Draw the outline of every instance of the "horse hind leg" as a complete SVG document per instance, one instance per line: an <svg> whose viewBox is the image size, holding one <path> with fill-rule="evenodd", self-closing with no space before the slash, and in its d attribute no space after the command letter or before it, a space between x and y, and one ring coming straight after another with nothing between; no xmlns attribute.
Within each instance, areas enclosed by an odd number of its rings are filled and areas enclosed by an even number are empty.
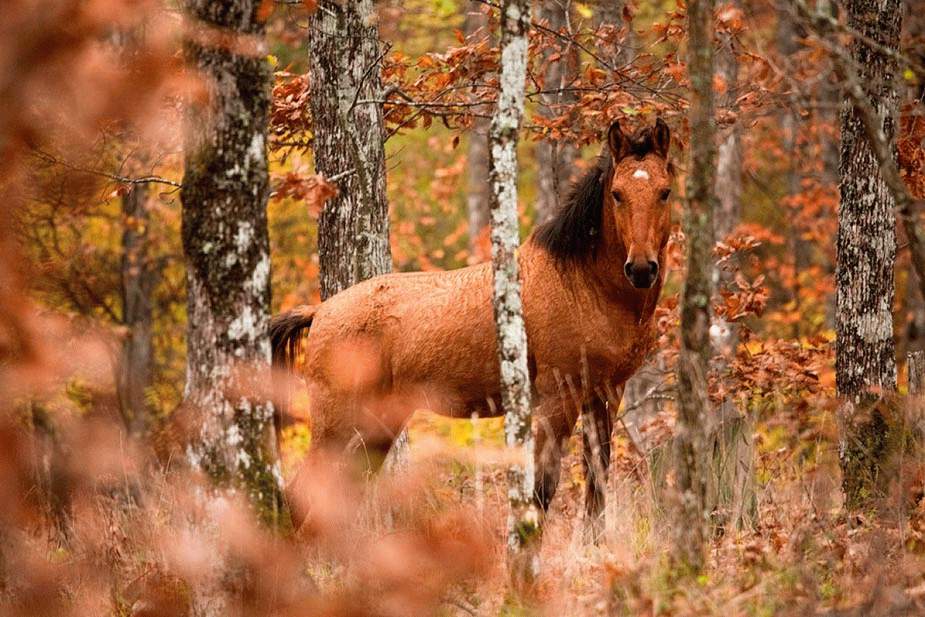
<svg viewBox="0 0 925 617"><path fill-rule="evenodd" d="M382 469L386 462L390 451L398 435L389 433L378 433L374 435L365 435L358 431L353 436L348 442L344 449L344 453L356 471L367 479L371 479Z"/></svg>

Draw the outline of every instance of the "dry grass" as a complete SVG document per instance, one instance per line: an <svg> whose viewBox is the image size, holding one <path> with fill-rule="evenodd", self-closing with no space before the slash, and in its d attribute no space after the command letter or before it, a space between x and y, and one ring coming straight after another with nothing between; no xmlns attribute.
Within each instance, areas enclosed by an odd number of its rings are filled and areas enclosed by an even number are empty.
<svg viewBox="0 0 925 617"><path fill-rule="evenodd" d="M310 513L298 534L275 535L256 526L245 505L231 499L205 512L196 492L204 489L180 470L166 471L127 447L108 421L78 415L58 425L60 466L51 470L50 494L38 491L35 474L55 453L37 447L22 422L5 428L2 467L4 500L0 607L10 615L187 615L196 586L214 584L237 599L235 615L722 615L913 615L925 610L925 513L921 499L922 477L907 456L904 479L877 516L847 518L841 508L838 468L831 443L817 442L812 457L800 459L799 449L758 449L758 518L754 528L728 532L714 541L709 569L696 579L679 577L667 567L667 521L660 515L643 459L631 460L626 443L616 444L621 457L609 489L605 539L597 546L586 543L583 532L581 464L575 442L564 464L562 483L547 522L542 553L542 573L532 597L514 601L505 582L503 535L506 511L502 452L492 440L494 427L486 425L481 442L473 447L470 431L425 419L414 427L411 466L403 476L382 476L369 486L357 486L335 466L313 468L309 487L294 498ZM64 526L47 506L55 492L66 504Z"/></svg>

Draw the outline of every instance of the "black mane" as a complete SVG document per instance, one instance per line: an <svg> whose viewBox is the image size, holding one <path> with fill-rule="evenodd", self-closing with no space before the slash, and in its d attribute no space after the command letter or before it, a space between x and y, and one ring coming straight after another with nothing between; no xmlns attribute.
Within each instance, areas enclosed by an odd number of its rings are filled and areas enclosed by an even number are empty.
<svg viewBox="0 0 925 617"><path fill-rule="evenodd" d="M604 194L614 168L614 164L609 148L605 145L594 166L572 185L567 198L553 218L540 225L535 232L534 241L551 255L557 264L584 263L594 258L600 245ZM655 150L651 130L644 128L628 139L626 156L634 156L639 160Z"/></svg>

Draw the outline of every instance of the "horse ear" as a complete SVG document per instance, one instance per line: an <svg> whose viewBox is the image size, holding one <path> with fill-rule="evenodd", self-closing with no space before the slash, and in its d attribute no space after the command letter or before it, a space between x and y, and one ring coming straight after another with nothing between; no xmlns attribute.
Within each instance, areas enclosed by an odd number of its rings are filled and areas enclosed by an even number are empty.
<svg viewBox="0 0 925 617"><path fill-rule="evenodd" d="M618 121L614 121L611 125L608 131L607 141L614 163L616 163L623 159L630 150L630 144L629 139L624 133Z"/></svg>
<svg viewBox="0 0 925 617"><path fill-rule="evenodd" d="M667 160L670 147L670 130L667 124L660 116L656 121L652 134L654 149L657 154Z"/></svg>

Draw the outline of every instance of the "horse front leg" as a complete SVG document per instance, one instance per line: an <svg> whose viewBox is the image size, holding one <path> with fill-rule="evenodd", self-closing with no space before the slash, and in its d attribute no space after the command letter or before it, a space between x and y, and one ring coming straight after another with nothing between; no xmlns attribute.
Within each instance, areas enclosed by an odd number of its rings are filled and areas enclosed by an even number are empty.
<svg viewBox="0 0 925 617"><path fill-rule="evenodd" d="M594 397L591 402L584 406L582 416L583 464L586 478L585 491L585 531L589 540L597 544L603 537L605 528L606 491L611 457L612 418L607 401L599 397ZM622 387L610 401L614 411L618 410L622 394Z"/></svg>
<svg viewBox="0 0 925 617"><path fill-rule="evenodd" d="M537 407L535 411L536 424L535 439L535 457L536 483L534 499L535 505L545 514L556 492L560 477L562 453L566 442L573 429L576 419L575 414L566 414L564 406L557 401L547 401Z"/></svg>

